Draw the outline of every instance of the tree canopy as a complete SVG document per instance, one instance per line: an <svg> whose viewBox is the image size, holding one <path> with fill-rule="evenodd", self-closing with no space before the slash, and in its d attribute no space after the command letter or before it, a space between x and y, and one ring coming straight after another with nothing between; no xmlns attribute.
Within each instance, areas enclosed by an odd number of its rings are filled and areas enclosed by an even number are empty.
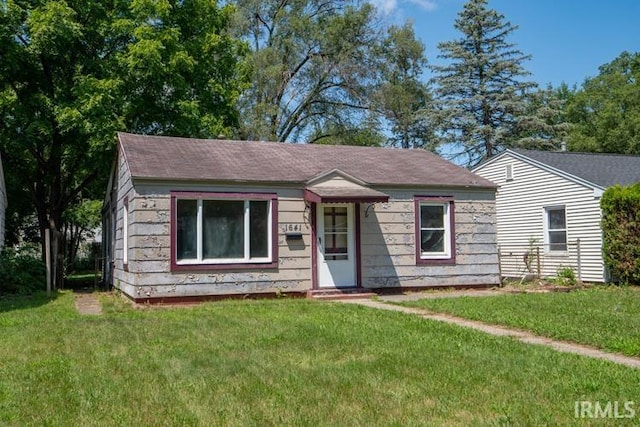
<svg viewBox="0 0 640 427"><path fill-rule="evenodd" d="M238 120L235 104L244 84L238 61L245 50L245 45L230 36L227 30L233 11L232 6L218 7L215 0L169 1L96 2L91 0L30 2L8 0L0 8L0 146L6 170L19 178L21 190L29 195L36 209L41 231L51 222L59 229L65 210L81 199L81 194L108 174L117 130L188 136L214 136L230 132ZM104 186L99 185L93 191L100 195Z"/></svg>
<svg viewBox="0 0 640 427"><path fill-rule="evenodd" d="M585 81L581 88L568 96L566 111L567 120L574 125L569 138L569 148L574 151L598 152L628 154L640 154L640 53L623 52L611 62L600 67L598 75Z"/></svg>
<svg viewBox="0 0 640 427"><path fill-rule="evenodd" d="M434 78L435 108L426 112L436 125L441 143L455 155L461 155L465 158L463 162L471 166L498 153L519 140L525 123L518 119L527 113L527 95L537 87L535 83L524 80L529 74L522 65L529 58L508 41L508 37L517 29L494 10L488 8L486 0L471 0L466 3L455 21L454 27L463 34L461 38L439 44L440 58L448 61L443 65L433 65Z"/></svg>
<svg viewBox="0 0 640 427"><path fill-rule="evenodd" d="M319 0L238 0L237 33L250 43L251 51L246 68L251 72L251 86L241 97L240 108L242 119L241 138L248 139L301 142L335 141L338 136L361 141L363 122L377 136L383 128L387 119L395 136L408 131L407 122L411 121L410 114L387 102L388 98L378 94L382 91L396 91L406 98L408 91L419 99L402 107L406 109L420 103L424 95L418 77L424 58L422 45L417 42L410 26L386 28L378 21L374 7L369 3L350 0L323 1ZM401 54L404 62L395 62Z"/></svg>

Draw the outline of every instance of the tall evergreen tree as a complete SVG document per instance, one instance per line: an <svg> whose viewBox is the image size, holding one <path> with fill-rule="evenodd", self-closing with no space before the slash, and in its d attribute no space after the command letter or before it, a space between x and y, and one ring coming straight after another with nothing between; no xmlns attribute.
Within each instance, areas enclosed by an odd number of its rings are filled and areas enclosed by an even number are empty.
<svg viewBox="0 0 640 427"><path fill-rule="evenodd" d="M470 0L464 6L453 25L463 36L456 40L440 43L438 47L441 53L438 57L447 61L446 65L435 65L431 67L434 73L435 95L435 109L426 111L437 125L443 152L450 152L455 156L465 156L457 160L472 167L518 141L523 130L519 127L519 117L527 112L526 95L536 88L537 84L524 80L529 74L522 65L529 58L508 41L508 37L518 28L504 20L504 16L487 7L487 0Z"/></svg>

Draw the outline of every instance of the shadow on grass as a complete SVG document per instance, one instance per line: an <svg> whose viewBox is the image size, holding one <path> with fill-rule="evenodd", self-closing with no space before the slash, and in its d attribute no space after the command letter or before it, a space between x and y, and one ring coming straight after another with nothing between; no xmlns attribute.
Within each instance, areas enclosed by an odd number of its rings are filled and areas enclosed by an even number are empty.
<svg viewBox="0 0 640 427"><path fill-rule="evenodd" d="M58 295L55 291L51 293L51 296L47 296L46 292L42 291L33 294L25 295L0 295L0 313L18 310L37 308L47 304L57 299Z"/></svg>
<svg viewBox="0 0 640 427"><path fill-rule="evenodd" d="M94 290L102 290L102 284L100 279L99 273L83 273L79 274L75 274L65 277L63 287L63 289L67 289L72 290L75 292L90 292Z"/></svg>

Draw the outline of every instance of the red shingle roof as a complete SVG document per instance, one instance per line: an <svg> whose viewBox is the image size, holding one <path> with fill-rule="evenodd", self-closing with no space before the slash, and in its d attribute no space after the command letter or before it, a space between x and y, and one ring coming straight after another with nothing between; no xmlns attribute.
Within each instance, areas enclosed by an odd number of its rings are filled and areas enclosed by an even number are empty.
<svg viewBox="0 0 640 427"><path fill-rule="evenodd" d="M392 186L396 185L495 188L495 184L424 150L412 150L347 146L218 140L211 140L139 135L118 133L119 142L133 178L171 180L286 183L303 183L325 171L338 169L371 185Z"/></svg>

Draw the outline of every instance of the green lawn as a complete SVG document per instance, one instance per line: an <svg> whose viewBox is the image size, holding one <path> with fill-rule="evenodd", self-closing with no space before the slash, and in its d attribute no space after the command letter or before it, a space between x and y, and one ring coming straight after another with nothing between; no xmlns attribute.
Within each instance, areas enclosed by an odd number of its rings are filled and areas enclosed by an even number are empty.
<svg viewBox="0 0 640 427"><path fill-rule="evenodd" d="M467 318L531 331L539 335L586 344L631 356L640 356L640 288L631 287L599 286L565 293L548 293L508 294L483 298L472 297L423 300L403 303L404 305L448 313Z"/></svg>
<svg viewBox="0 0 640 427"><path fill-rule="evenodd" d="M111 297L104 297L105 315L80 317L73 308L73 294L66 292L49 301L44 297L0 301L0 425L155 425L399 425L499 425L584 424L594 420L574 419L574 401L623 402L639 398L640 371L606 362L553 351L413 316L352 305L301 300L226 301L185 308L133 310ZM619 423L636 420L615 420Z"/></svg>

